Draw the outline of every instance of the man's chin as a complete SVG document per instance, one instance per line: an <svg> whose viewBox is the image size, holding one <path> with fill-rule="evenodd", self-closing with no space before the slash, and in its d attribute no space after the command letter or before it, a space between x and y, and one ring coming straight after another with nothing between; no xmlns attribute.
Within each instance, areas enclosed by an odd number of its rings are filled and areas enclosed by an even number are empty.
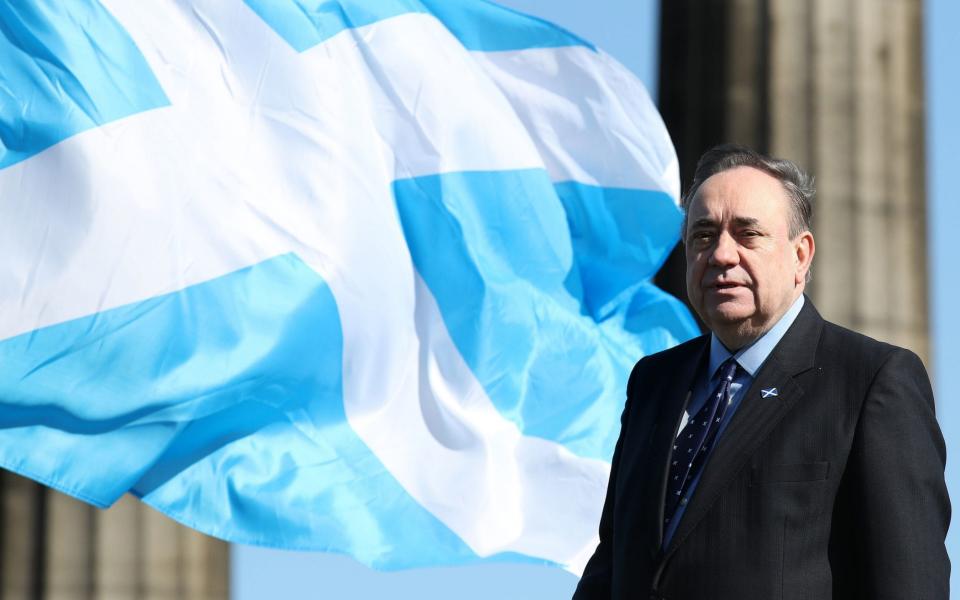
<svg viewBox="0 0 960 600"><path fill-rule="evenodd" d="M725 301L706 307L712 323L708 323L712 328L721 327L731 327L743 322L753 316L756 311L754 306L735 301Z"/></svg>

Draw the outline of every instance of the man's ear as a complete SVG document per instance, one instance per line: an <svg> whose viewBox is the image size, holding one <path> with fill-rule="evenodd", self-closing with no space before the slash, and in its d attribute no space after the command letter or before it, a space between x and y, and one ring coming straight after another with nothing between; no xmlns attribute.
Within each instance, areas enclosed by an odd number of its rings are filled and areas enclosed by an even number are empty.
<svg viewBox="0 0 960 600"><path fill-rule="evenodd" d="M815 253L815 243L813 235L810 231L805 231L797 236L794 241L796 263L795 272L795 284L798 285L804 283Z"/></svg>

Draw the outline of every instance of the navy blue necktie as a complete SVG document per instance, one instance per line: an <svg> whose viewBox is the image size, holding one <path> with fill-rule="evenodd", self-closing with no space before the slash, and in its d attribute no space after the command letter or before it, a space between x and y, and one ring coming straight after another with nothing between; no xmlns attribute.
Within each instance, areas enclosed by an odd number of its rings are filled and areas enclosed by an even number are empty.
<svg viewBox="0 0 960 600"><path fill-rule="evenodd" d="M690 418L674 443L664 508L665 524L669 524L679 506L686 503L689 485L699 473L714 442L730 399L730 389L738 364L732 357L720 366L719 370L721 377L719 384L698 412Z"/></svg>

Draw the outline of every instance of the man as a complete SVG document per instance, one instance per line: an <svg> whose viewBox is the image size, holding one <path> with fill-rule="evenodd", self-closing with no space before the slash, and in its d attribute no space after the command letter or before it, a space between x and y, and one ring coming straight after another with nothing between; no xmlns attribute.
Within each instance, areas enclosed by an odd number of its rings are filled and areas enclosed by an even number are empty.
<svg viewBox="0 0 960 600"><path fill-rule="evenodd" d="M600 528L600 542L581 579L574 598L662 598L672 600L877 599L944 600L948 598L949 561L943 544L951 511L943 476L945 451L927 375L919 359L909 351L879 342L824 321L803 293L816 247L810 230L812 189L810 179L791 162L765 157L743 147L721 146L708 151L701 159L684 202L688 296L710 334L640 360L631 375Z"/></svg>

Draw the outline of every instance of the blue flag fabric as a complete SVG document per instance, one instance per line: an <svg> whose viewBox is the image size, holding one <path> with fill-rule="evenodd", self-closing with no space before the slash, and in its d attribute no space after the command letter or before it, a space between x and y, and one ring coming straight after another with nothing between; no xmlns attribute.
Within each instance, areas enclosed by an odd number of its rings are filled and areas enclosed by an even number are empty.
<svg viewBox="0 0 960 600"><path fill-rule="evenodd" d="M128 492L190 527L235 542L345 553L380 569L507 559L545 561L579 571L592 550L629 369L638 358L688 338L697 331L684 306L651 283L678 236L676 156L657 113L639 82L600 50L562 29L481 0L338 0L148 2L39 0L0 7L0 345L0 465L103 508Z"/></svg>

